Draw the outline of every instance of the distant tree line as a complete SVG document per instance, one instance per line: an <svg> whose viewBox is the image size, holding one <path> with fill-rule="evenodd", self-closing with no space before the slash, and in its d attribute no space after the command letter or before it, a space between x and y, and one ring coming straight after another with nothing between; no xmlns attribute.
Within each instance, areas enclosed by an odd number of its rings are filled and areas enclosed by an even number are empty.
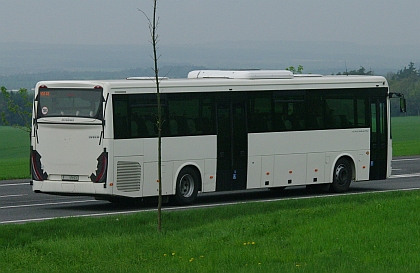
<svg viewBox="0 0 420 273"><path fill-rule="evenodd" d="M154 72L151 68L147 69L132 69L115 72L57 72L34 74L28 74L4 77L0 77L1 94L0 97L0 112L1 116L0 125L9 125L20 126L25 129L30 127L33 93L31 90L36 82L41 80L94 79L110 79L125 78L128 76L153 76ZM402 69L395 73L391 72L386 75L390 88L390 92L403 93L407 101L407 111L403 115L420 116L420 75L419 70L415 67L413 61L410 64ZM185 78L190 70L205 69L204 67L190 66L169 66L160 68L161 75L176 78ZM338 75L374 75L373 71L367 70L362 66L357 70L336 73ZM394 116L402 115L399 111L399 100L391 100L391 114ZM300 65L296 68L292 66L286 68L294 73L301 74L304 67ZM13 86L8 89L5 86ZM10 92L11 88L15 90Z"/></svg>
<svg viewBox="0 0 420 273"><path fill-rule="evenodd" d="M391 100L391 115L394 116L406 115L411 116L420 116L420 75L419 70L415 67L413 62L410 62L410 64L397 72L396 73L390 72L386 75L390 90L390 92L398 93L402 93L406 99L407 103L407 113L400 113L399 108L399 100ZM374 72L370 70L368 72L362 65L360 69L347 72L336 73L339 75L374 75Z"/></svg>
<svg viewBox="0 0 420 273"><path fill-rule="evenodd" d="M394 116L406 115L411 116L420 116L420 75L419 70L415 67L413 62L410 62L409 65L400 70L395 73L390 71L386 76L389 86L391 92L398 93L402 93L406 99L407 103L407 112L402 114L399 110L399 99L391 100L391 115ZM360 69L347 72L342 72L336 75L374 75L374 72L370 70L368 72L362 65Z"/></svg>
<svg viewBox="0 0 420 273"><path fill-rule="evenodd" d="M405 96L407 103L407 111L406 115L413 116L420 116L420 77L419 70L414 67L414 63L410 62L410 64L397 72L398 73L388 73L387 76L388 84L389 82L391 92L401 93ZM391 113L395 116L400 115L398 102L394 100L391 104Z"/></svg>
<svg viewBox="0 0 420 273"><path fill-rule="evenodd" d="M361 65L360 69L356 70L352 70L348 72L347 71L345 72L340 72L336 74L338 75L374 75L373 71L369 70L371 71L366 71L366 69L362 66Z"/></svg>
<svg viewBox="0 0 420 273"><path fill-rule="evenodd" d="M3 86L1 86L0 107L1 122L0 125L10 126L14 126L30 132L31 122L31 115L32 107L33 95L28 94L27 89L23 88L16 91L9 91Z"/></svg>

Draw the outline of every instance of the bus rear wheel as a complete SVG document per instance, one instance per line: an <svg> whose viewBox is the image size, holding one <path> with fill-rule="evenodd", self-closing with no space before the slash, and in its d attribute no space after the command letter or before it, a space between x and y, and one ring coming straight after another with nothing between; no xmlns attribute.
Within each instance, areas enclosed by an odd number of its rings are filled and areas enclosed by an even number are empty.
<svg viewBox="0 0 420 273"><path fill-rule="evenodd" d="M329 189L333 192L340 193L345 192L349 189L352 179L352 168L350 164L349 160L348 160L344 158L340 158L335 165L334 170L333 177L333 181Z"/></svg>
<svg viewBox="0 0 420 273"><path fill-rule="evenodd" d="M199 177L198 173L194 169L190 167L185 167L187 168L182 169L178 176L176 184L176 190L174 200L178 205L188 205L193 203L197 197L199 184Z"/></svg>

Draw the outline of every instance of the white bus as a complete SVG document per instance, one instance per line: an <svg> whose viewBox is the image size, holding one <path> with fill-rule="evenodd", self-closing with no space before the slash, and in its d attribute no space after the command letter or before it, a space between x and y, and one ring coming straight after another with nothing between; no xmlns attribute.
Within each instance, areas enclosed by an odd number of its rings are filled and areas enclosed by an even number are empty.
<svg viewBox="0 0 420 273"><path fill-rule="evenodd" d="M172 197L180 204L192 204L199 193L266 188L274 189L302 185L329 185L330 191L339 192L347 191L352 181L384 179L391 175L392 145L390 131L390 95L386 78L379 76L342 76L296 75L284 70L266 70L232 71L203 70L190 72L187 79L161 79L160 86L163 113L162 142L162 195ZM157 115L156 84L152 78L137 77L120 80L72 81L42 81L36 85L33 112L33 126L31 136L31 157L32 182L34 192L63 195L85 195L112 201L122 197L139 198L158 196L157 149Z"/></svg>

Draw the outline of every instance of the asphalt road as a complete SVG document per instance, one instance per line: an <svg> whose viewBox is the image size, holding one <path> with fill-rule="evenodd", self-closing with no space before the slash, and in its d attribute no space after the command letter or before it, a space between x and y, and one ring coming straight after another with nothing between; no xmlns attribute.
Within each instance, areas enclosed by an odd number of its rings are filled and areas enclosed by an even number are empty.
<svg viewBox="0 0 420 273"><path fill-rule="evenodd" d="M0 224L17 223L22 223L34 221L40 221L60 217L85 216L101 216L119 214L124 214L142 211L155 210L156 206L155 200L139 204L131 205L118 205L110 203L106 201L99 201L89 197L67 197L41 194L37 194L33 192L28 180L13 180L9 181L0 181ZM321 193L315 193L307 191L304 187L291 187L279 192L275 192L267 190L244 191L231 193L224 193L204 194L200 195L194 206L184 207L165 205L163 210L192 209L190 208L216 206L244 202L266 202L275 200L305 198L311 198L317 196L326 196L329 194ZM391 178L384 180L360 182L352 183L350 189L346 194L359 194L368 192L398 190L411 190L420 188L420 157L400 157L392 161L393 170Z"/></svg>

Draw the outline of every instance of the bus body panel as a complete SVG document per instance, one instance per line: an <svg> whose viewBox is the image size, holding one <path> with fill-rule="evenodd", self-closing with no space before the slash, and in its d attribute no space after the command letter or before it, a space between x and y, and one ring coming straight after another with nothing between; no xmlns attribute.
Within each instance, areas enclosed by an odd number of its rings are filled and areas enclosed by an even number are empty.
<svg viewBox="0 0 420 273"><path fill-rule="evenodd" d="M97 168L97 159L103 151L103 146L99 144L101 132L101 124L86 125L75 124L71 122L58 124L59 123L42 123L42 121L37 124L36 136L32 142L32 147L41 155L41 162L43 169L48 175L48 179L43 181L33 181L34 186L34 190L46 192L54 191L52 192L64 193L68 192L72 193L89 194L93 192L97 193L96 187L92 182L90 176ZM58 183L58 187L53 186L54 183ZM74 179L78 181L67 181ZM100 189L100 193L105 193ZM102 189L104 184L101 184Z"/></svg>
<svg viewBox="0 0 420 273"><path fill-rule="evenodd" d="M62 179L61 175L78 175L81 181L90 181L90 175L96 170L96 160L103 150L102 145L99 145L99 139L101 132L101 126L90 126L67 124L38 124L38 142L34 147L42 156L41 161L45 167L44 171L48 173L50 178L54 180ZM76 158L79 160L74 160Z"/></svg>
<svg viewBox="0 0 420 273"><path fill-rule="evenodd" d="M356 181L369 180L369 160L370 144L369 140L370 130L368 128L364 129L326 130L297 132L260 133L248 135L248 152L249 152L247 188L274 187L323 183L332 183L332 173L335 163L339 158L347 156L351 158L355 166L354 173ZM306 165L306 169L301 167Z"/></svg>
<svg viewBox="0 0 420 273"><path fill-rule="evenodd" d="M308 153L307 158L307 168L306 183L310 185L311 184L326 182L325 175L325 170L326 166L325 161L325 153L323 152L318 152L314 153Z"/></svg>
<svg viewBox="0 0 420 273"><path fill-rule="evenodd" d="M158 146L156 138L149 138L145 139L137 139L113 140L113 164L115 172L113 175L113 194L118 195L132 197L139 197L156 196L158 189L157 150ZM162 138L162 195L173 195L175 192L175 185L177 177L182 168L186 166L192 166L196 167L200 174L203 187L202 192L209 192L215 190L216 158L216 153L213 148L216 144L216 136L197 136L193 137L168 137ZM128 178L124 180L124 172ZM138 181L138 185L134 181Z"/></svg>
<svg viewBox="0 0 420 273"><path fill-rule="evenodd" d="M202 192L214 192L216 189L216 174L215 176L217 165L217 161L214 157L214 159L206 159L204 165L205 163L205 171L203 175Z"/></svg>
<svg viewBox="0 0 420 273"><path fill-rule="evenodd" d="M258 155L295 154L320 153L331 151L354 151L360 149L365 149L369 152L370 146L369 138L370 132L369 128L363 129L351 129L329 130L305 131L297 132L299 131L267 133L252 133L248 134L248 152L250 157Z"/></svg>

